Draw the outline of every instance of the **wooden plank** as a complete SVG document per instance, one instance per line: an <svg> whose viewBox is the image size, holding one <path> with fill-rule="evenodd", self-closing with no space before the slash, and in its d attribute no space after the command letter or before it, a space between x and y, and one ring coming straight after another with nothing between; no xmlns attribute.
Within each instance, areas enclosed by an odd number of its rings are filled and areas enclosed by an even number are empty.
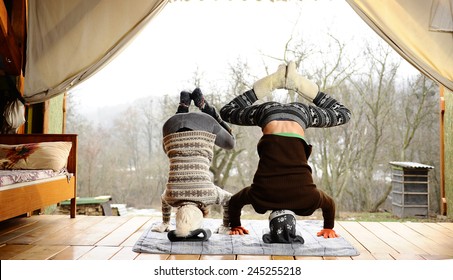
<svg viewBox="0 0 453 280"><path fill-rule="evenodd" d="M7 260L14 257L19 254L25 251L30 249L33 246L31 245L17 245L14 244L10 245L4 245L0 247L0 260Z"/></svg>
<svg viewBox="0 0 453 280"><path fill-rule="evenodd" d="M235 260L236 255L202 255L200 258L200 260Z"/></svg>
<svg viewBox="0 0 453 280"><path fill-rule="evenodd" d="M95 224L94 224L82 232L74 235L71 239L71 245L94 245L104 238L112 232L124 224L132 218L130 217L124 217L108 216Z"/></svg>
<svg viewBox="0 0 453 280"><path fill-rule="evenodd" d="M295 256L295 260L323 260L323 257L319 256Z"/></svg>
<svg viewBox="0 0 453 280"><path fill-rule="evenodd" d="M431 226L428 225L428 223L418 223L408 222L404 224L411 228L429 238L435 241L440 238L444 239L449 237L449 233L448 235L449 230L442 227L439 227L435 228Z"/></svg>
<svg viewBox="0 0 453 280"><path fill-rule="evenodd" d="M65 177L51 181L41 182L36 181L31 185L9 189L3 190L0 193L0 206L1 204L0 220L5 219L44 208L46 206L52 205L71 198L75 197L75 180L74 176L69 182ZM9 203L14 200L14 204Z"/></svg>
<svg viewBox="0 0 453 280"><path fill-rule="evenodd" d="M398 252L378 238L378 237L367 229L361 224L356 222L343 221L341 224L346 226L349 233L355 237L369 252L373 254L380 253L396 253Z"/></svg>
<svg viewBox="0 0 453 280"><path fill-rule="evenodd" d="M85 254L81 256L78 260L108 260L114 256L121 248L119 247L114 247L96 246Z"/></svg>
<svg viewBox="0 0 453 280"><path fill-rule="evenodd" d="M94 248L94 246L70 246L65 249L54 256L49 259L51 260L76 260L86 253Z"/></svg>
<svg viewBox="0 0 453 280"><path fill-rule="evenodd" d="M271 256L271 259L274 260L295 260L294 256Z"/></svg>
<svg viewBox="0 0 453 280"><path fill-rule="evenodd" d="M132 247L123 247L111 258L109 259L114 260L133 260L140 254L132 251Z"/></svg>
<svg viewBox="0 0 453 280"><path fill-rule="evenodd" d="M390 229L395 232L398 232L400 236L403 236L409 241L426 252L431 255L447 255L451 253L451 249L445 248L428 238L424 236L412 229L406 225L408 223L386 222L381 223Z"/></svg>
<svg viewBox="0 0 453 280"><path fill-rule="evenodd" d="M11 239L8 243L21 244L33 244L39 240L47 238L57 232L69 225L77 221L68 217L70 216L60 216L60 219L53 221L45 226L42 226L34 230L20 236L16 238Z"/></svg>
<svg viewBox="0 0 453 280"><path fill-rule="evenodd" d="M10 219L0 222L0 236L15 230L19 228L29 226L29 225L37 222L37 220L33 219L25 219L18 217L20 218L14 218Z"/></svg>
<svg viewBox="0 0 453 280"><path fill-rule="evenodd" d="M397 251L397 253L402 254L426 254L427 252L416 246L408 240L402 236L380 223L372 222L361 222L362 225L367 228L370 232L376 233L377 237Z"/></svg>
<svg viewBox="0 0 453 280"><path fill-rule="evenodd" d="M142 226L128 238L122 243L119 245L124 246L134 246L137 241L141 236L144 232L146 230L156 221L155 219L151 219Z"/></svg>
<svg viewBox="0 0 453 280"><path fill-rule="evenodd" d="M325 260L337 260L337 257L333 256L323 256L322 259Z"/></svg>
<svg viewBox="0 0 453 280"><path fill-rule="evenodd" d="M367 251L363 252L361 252L361 254L357 256L351 256L352 260L375 260L375 259L374 255Z"/></svg>
<svg viewBox="0 0 453 280"><path fill-rule="evenodd" d="M427 260L448 260L453 259L453 257L449 255L422 255L423 258Z"/></svg>
<svg viewBox="0 0 453 280"><path fill-rule="evenodd" d="M347 226L351 223L347 223L343 224L342 222L336 222L336 226L334 229L339 235L347 240L347 241L351 243L351 245L355 247L359 252L359 253L364 252L368 252L366 248L352 235L349 232L347 228Z"/></svg>
<svg viewBox="0 0 453 280"><path fill-rule="evenodd" d="M325 256L321 258L324 260L352 260L351 257L341 256Z"/></svg>
<svg viewBox="0 0 453 280"><path fill-rule="evenodd" d="M93 225L98 223L107 217L101 216L88 216L83 218L82 219L80 215L76 215L75 222L65 227L51 236L45 239L38 240L35 244L46 245L44 244L51 245L74 245L71 240L77 235L82 233Z"/></svg>
<svg viewBox="0 0 453 280"><path fill-rule="evenodd" d="M109 234L103 239L96 243L97 246L118 246L127 240L127 239L150 219L150 217L140 216L135 216Z"/></svg>
<svg viewBox="0 0 453 280"><path fill-rule="evenodd" d="M446 255L452 255L453 257L453 243L451 238L447 235L440 231L438 231L428 226L424 223L406 223L406 225L419 233L424 236L430 239L436 243L444 247L445 247L445 249L449 248L451 252L451 253Z"/></svg>
<svg viewBox="0 0 453 280"><path fill-rule="evenodd" d="M377 260L394 260L394 259L391 254L383 253L374 253L376 254L372 254L373 258Z"/></svg>
<svg viewBox="0 0 453 280"><path fill-rule="evenodd" d="M453 259L452 252L450 245L438 244L442 241L432 239L441 238L451 241L451 231L448 225L443 223L408 223L386 222L379 223L371 222L336 222L336 231L360 251L360 256L349 257L275 256L249 255L176 255L136 253L132 251L132 247L139 235L134 233L142 232L150 226L152 222L150 217L145 217L146 222L138 222L128 223L132 218L115 228L112 233L118 230L122 233L115 236L126 236L123 226L131 226L135 228L129 230L132 234L122 240L121 244L132 244L128 246L115 245L94 247L86 244L81 244L87 246L68 246L72 240L83 243L82 238L66 238L60 237L55 239L53 235L68 235L80 236L86 233L88 237L87 242L97 235L96 230L102 231L101 225L107 225L110 218L112 223L117 223L114 217L88 216L79 216L75 219L70 219L65 215L43 215L26 218L14 218L17 223L9 221L0 222L0 233L3 228L3 235L10 235L9 239L15 242L20 242L27 239L30 241L40 233L46 235L32 245L12 244L0 245L0 259L36 259L69 260L73 259L134 260L237 260L354 260L432 260ZM383 244L394 249L395 253L386 252L388 248L376 253L373 247ZM69 244L52 244L56 246L46 246L45 242L50 244L56 240L68 241ZM369 244L375 237L378 241L373 245ZM74 221L71 225L66 225L67 220ZM103 234L111 235L106 229ZM368 252L369 247L373 253ZM88 222L82 222L85 218ZM366 235L374 235L374 238ZM119 220L124 220L119 216Z"/></svg>
<svg viewBox="0 0 453 280"><path fill-rule="evenodd" d="M62 218L62 216L51 216L44 218L34 220L37 222L30 223L25 226L19 227L17 229L7 232L0 236L0 243L4 243L9 242L9 241L25 234L27 234L33 231L42 227L48 226L49 224L54 222L57 220ZM34 216L27 218L22 218L25 219L33 219L33 217L37 217L38 216Z"/></svg>
<svg viewBox="0 0 453 280"><path fill-rule="evenodd" d="M166 260L170 257L169 256L168 254L155 254L141 253L134 259L137 260Z"/></svg>
<svg viewBox="0 0 453 280"><path fill-rule="evenodd" d="M201 256L199 255L186 255L182 254L180 255L170 255L167 260L199 260Z"/></svg>
<svg viewBox="0 0 453 280"><path fill-rule="evenodd" d="M18 254L11 258L9 259L14 260L47 260L51 258L55 255L67 248L68 247L63 245L61 246L36 245Z"/></svg>
<svg viewBox="0 0 453 280"><path fill-rule="evenodd" d="M426 223L426 225L438 231L439 231L448 236L451 238L453 238L453 231L448 229L448 228L443 227L443 226L436 223Z"/></svg>
<svg viewBox="0 0 453 280"><path fill-rule="evenodd" d="M421 255L411 254L392 254L392 257L396 260L424 260L424 259Z"/></svg>
<svg viewBox="0 0 453 280"><path fill-rule="evenodd" d="M446 228L452 231L453 231L453 223L449 223L444 222L440 223L436 223L439 225L441 225L441 226Z"/></svg>
<svg viewBox="0 0 453 280"><path fill-rule="evenodd" d="M271 256L259 255L237 255L237 260L270 260L272 259Z"/></svg>

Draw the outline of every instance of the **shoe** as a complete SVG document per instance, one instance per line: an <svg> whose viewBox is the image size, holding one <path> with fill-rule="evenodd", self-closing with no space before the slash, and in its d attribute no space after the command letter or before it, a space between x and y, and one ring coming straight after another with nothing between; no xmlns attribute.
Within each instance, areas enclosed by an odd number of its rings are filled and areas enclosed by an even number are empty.
<svg viewBox="0 0 453 280"><path fill-rule="evenodd" d="M282 89L286 87L286 64L281 64L278 68L276 72L265 77L255 82L253 86L253 90L258 99L262 99L270 95L274 90L278 89Z"/></svg>
<svg viewBox="0 0 453 280"><path fill-rule="evenodd" d="M180 105L184 106L185 107L189 107L191 103L191 98L190 93L186 91L182 91L180 94Z"/></svg>
<svg viewBox="0 0 453 280"><path fill-rule="evenodd" d="M190 94L190 98L194 101L195 106L201 109L203 109L205 104L204 96L203 95L200 89L201 88L197 88Z"/></svg>
<svg viewBox="0 0 453 280"><path fill-rule="evenodd" d="M176 113L188 113L189 111L190 104L191 102L190 93L185 91L182 91L180 94L180 102Z"/></svg>
<svg viewBox="0 0 453 280"><path fill-rule="evenodd" d="M292 90L296 92L301 96L310 102L313 102L319 92L319 88L317 84L303 76L298 73L294 62L290 62L287 67L286 80L286 86L288 90Z"/></svg>

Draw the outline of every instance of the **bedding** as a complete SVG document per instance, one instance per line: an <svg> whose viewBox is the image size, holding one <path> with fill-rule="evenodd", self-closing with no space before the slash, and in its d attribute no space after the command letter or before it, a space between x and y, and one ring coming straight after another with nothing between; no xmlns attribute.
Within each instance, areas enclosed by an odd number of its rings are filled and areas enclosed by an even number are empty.
<svg viewBox="0 0 453 280"><path fill-rule="evenodd" d="M71 204L70 217L74 218L76 214L77 167L77 134L8 134L0 136L0 175L0 195L0 222L21 215L30 215L37 210L40 211L46 207L69 199Z"/></svg>
<svg viewBox="0 0 453 280"><path fill-rule="evenodd" d="M11 145L0 144L0 169L16 170L21 169L33 170L40 169L51 169L55 171L58 171L66 167L69 154L72 144L71 142L57 141L53 142L30 143Z"/></svg>
<svg viewBox="0 0 453 280"><path fill-rule="evenodd" d="M57 172L51 169L47 169L45 170L0 170L0 188L11 185L15 184L31 182L38 180L40 180L64 176L68 177L70 180L71 174L65 168Z"/></svg>

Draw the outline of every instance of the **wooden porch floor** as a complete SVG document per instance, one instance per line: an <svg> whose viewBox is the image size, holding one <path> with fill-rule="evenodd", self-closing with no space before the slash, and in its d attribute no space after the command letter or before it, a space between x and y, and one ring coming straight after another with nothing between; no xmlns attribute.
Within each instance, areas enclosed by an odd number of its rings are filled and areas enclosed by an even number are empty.
<svg viewBox="0 0 453 280"><path fill-rule="evenodd" d="M143 216L128 216L124 217L110 216L78 216L74 219L61 215L42 215L27 218L23 217L0 222L0 260L430 260L453 259L453 223L448 222L430 223L406 222L371 222L337 221L335 227L336 231L354 245L360 252L360 256L350 257L323 257L265 256L235 255L186 255L142 254L133 252L132 247L144 231L158 218Z"/></svg>

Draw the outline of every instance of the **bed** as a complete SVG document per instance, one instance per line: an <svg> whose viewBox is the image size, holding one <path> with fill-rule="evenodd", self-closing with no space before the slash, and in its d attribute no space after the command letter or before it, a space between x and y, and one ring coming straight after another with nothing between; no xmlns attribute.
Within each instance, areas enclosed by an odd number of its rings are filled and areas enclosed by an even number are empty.
<svg viewBox="0 0 453 280"><path fill-rule="evenodd" d="M70 200L70 217L74 218L76 214L77 162L77 134L8 134L4 135L0 135L0 146L36 143L43 145L52 145L56 143L64 143L69 146L63 174L45 179L39 179L40 176L34 176L38 179L27 182L23 182L8 184L0 187L0 221L26 214L29 215L33 212L58 203L65 200ZM15 172L14 168L8 171ZM25 169L20 172L28 172ZM1 170L7 173L8 170ZM3 165L1 169L5 169ZM32 172L34 170L27 170Z"/></svg>

